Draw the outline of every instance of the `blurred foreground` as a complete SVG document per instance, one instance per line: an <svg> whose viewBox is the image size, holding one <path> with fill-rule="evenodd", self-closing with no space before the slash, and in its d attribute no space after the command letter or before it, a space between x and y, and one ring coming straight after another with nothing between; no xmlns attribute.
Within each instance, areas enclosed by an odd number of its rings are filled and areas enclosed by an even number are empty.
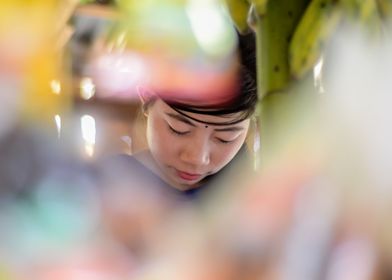
<svg viewBox="0 0 392 280"><path fill-rule="evenodd" d="M153 182L139 182L120 166L96 166L98 142L102 143L106 152L135 152L134 135L123 135L124 127L116 127L117 116L123 114L135 119L134 104L135 94L130 88L135 85L132 79L121 88L112 87L125 81L140 57L126 52L92 52L90 67L80 69L73 64L78 78L71 75L64 50L52 41L57 31L51 24L58 8L55 2L47 0L36 4L1 4L1 27L12 26L6 33L0 27L0 79L2 108L0 122L0 279L195 279L199 280L242 279L364 279L392 279L392 230L388 220L392 205L392 175L389 169L392 165L391 103L392 42L368 44L356 30L339 35L330 51L323 75L324 94L309 92L310 98L296 111L282 113L280 121L282 140L274 146L261 147L268 154L256 176L250 177L248 169L219 183L195 204L167 193L160 192ZM158 55L161 68L175 66L175 71L161 79L152 79L153 85L170 94L186 91L192 99L204 85L203 99L209 96L208 83L200 84L205 75L225 80L231 72L236 41L228 35L227 48L213 53L209 47L198 49L194 41L182 41L189 49L178 57L159 57L172 52L170 42L162 43L164 53L156 42L152 50L136 44L128 33L130 42L123 50L142 48L146 56ZM31 24L21 24L14 22L23 9ZM97 118L93 116L106 104L116 107ZM125 149L110 150L114 140L123 142ZM166 11L169 18L177 8L174 4ZM110 78L104 76L108 67L112 69ZM191 67L195 60L202 70ZM78 96L72 95L75 82ZM98 63L103 56L108 64ZM104 78L114 81L119 83L105 83ZM121 130L118 138L111 136ZM180 21L187 17L180 13ZM93 98L96 89L98 96Z"/></svg>

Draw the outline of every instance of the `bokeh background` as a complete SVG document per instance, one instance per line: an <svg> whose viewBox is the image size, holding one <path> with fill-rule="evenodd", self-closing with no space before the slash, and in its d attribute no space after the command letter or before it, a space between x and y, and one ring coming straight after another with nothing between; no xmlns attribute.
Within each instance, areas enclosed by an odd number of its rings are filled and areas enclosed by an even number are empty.
<svg viewBox="0 0 392 280"><path fill-rule="evenodd" d="M261 1L154 0L136 1L16 0L0 2L0 244L0 279L214 279L323 279L332 280L355 279L377 280L391 279L392 236L390 218L392 201L390 105L392 59L389 18L392 3L388 0L342 1ZM240 58L237 51L240 46L247 54L245 64L258 80L259 100L256 123L248 144L255 157L251 168L237 170L220 181L195 203L161 190L153 180L142 180L120 163L104 160L120 153L133 154L146 148L143 121L137 94L138 85L148 86L169 98L215 102L232 93L236 86L234 78ZM263 45L265 38L276 38L272 42L281 42L295 11L300 23L299 10L304 10L305 23L296 37L284 37L285 52L291 48L291 59L284 60L276 53L284 48ZM279 65L263 68L266 53ZM266 88L276 82L283 88Z"/></svg>

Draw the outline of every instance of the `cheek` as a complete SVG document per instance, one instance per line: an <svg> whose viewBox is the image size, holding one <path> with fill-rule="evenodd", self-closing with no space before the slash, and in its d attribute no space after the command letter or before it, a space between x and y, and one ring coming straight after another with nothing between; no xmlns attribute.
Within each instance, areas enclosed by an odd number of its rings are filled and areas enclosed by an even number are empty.
<svg viewBox="0 0 392 280"><path fill-rule="evenodd" d="M153 118L149 118L147 124L147 140L149 148L154 157L159 160L166 160L173 156L173 151L174 145L169 145L173 142L172 137L162 121L163 120L158 120Z"/></svg>
<svg viewBox="0 0 392 280"><path fill-rule="evenodd" d="M231 161L240 149L242 145L243 145L245 140L245 135L235 143L227 145L223 144L216 145L212 154L214 156L212 156L214 168L219 169L223 168L226 165Z"/></svg>

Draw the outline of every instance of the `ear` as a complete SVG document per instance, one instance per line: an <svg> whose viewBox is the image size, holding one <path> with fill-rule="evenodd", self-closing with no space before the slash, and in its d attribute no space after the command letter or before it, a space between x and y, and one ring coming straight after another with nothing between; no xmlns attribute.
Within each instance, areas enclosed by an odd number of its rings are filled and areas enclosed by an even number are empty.
<svg viewBox="0 0 392 280"><path fill-rule="evenodd" d="M144 115L147 116L148 116L147 112L147 108L148 106L156 97L155 93L150 89L149 88L144 86L138 85L136 88L138 95L142 104L142 110Z"/></svg>

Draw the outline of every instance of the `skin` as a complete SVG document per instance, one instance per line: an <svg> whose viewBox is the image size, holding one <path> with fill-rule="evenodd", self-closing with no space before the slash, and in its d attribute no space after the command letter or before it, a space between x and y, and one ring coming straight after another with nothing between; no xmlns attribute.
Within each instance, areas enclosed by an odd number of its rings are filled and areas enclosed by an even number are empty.
<svg viewBox="0 0 392 280"><path fill-rule="evenodd" d="M165 181L175 188L182 190L186 190L198 187L200 182L206 177L216 173L229 163L237 153L243 144L249 129L249 119L244 120L239 123L232 125L207 125L203 123L192 120L178 113L160 99L156 99L148 108L146 112L147 120L147 140L149 148L149 154L141 160L144 164L155 172ZM210 122L221 123L236 119L238 113L228 116L216 116L192 113L187 113L189 116L205 122Z"/></svg>

